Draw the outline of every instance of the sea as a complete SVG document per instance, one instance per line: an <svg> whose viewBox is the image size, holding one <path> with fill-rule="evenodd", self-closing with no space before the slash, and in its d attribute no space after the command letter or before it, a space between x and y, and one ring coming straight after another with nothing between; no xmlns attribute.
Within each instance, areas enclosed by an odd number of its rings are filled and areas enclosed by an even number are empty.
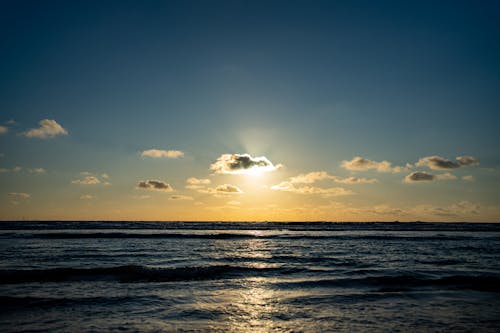
<svg viewBox="0 0 500 333"><path fill-rule="evenodd" d="M313 332L500 332L500 224L468 223L350 223L156 222L0 222L0 332Z"/></svg>

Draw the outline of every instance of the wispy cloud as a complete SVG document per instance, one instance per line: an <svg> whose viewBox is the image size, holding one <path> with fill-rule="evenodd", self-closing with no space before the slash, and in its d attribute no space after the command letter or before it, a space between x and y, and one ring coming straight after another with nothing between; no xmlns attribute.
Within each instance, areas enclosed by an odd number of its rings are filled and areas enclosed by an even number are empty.
<svg viewBox="0 0 500 333"><path fill-rule="evenodd" d="M8 168L0 168L0 173L6 173L10 172L14 173L18 173L24 170L27 172L29 173L40 174L46 173L46 170L43 168L24 168L24 169L20 166L17 166L10 169Z"/></svg>
<svg viewBox="0 0 500 333"><path fill-rule="evenodd" d="M456 157L456 161L452 161L439 156L433 155L435 156L429 156L418 159L420 160L414 165L422 167L425 166L431 169L436 170L441 170L456 169L465 166L479 165L479 160L474 157L470 156L460 156Z"/></svg>
<svg viewBox="0 0 500 333"><path fill-rule="evenodd" d="M375 170L379 172L401 172L409 169L412 167L411 164L407 164L404 166L392 166L391 162L385 160L380 162L375 161L357 156L350 160L351 161L345 160L341 162L341 167L348 170L353 171L360 171Z"/></svg>
<svg viewBox="0 0 500 333"><path fill-rule="evenodd" d="M86 194L85 195L81 195L80 198L82 200L90 200L96 198L92 195Z"/></svg>
<svg viewBox="0 0 500 333"><path fill-rule="evenodd" d="M71 181L72 184L83 185L94 185L101 184L105 186L108 186L112 184L109 181L110 177L106 174L99 175L87 171L83 171L79 173L84 178L76 179Z"/></svg>
<svg viewBox="0 0 500 333"><path fill-rule="evenodd" d="M289 181L284 181L277 185L272 186L270 190L290 192L301 194L308 194L312 195L317 194L325 196L336 196L351 195L356 194L352 191L344 188L338 187L322 188L311 186L297 186L296 183L292 183Z"/></svg>
<svg viewBox="0 0 500 333"><path fill-rule="evenodd" d="M184 152L177 150L168 150L152 149L148 149L150 150L145 150L141 152L141 156L143 157L160 158L171 158L175 159L176 158L182 157L184 156Z"/></svg>
<svg viewBox="0 0 500 333"><path fill-rule="evenodd" d="M40 127L31 129L23 133L24 136L30 138L48 139L60 135L67 135L68 133L66 129L65 129L59 124L54 120L44 119L39 122Z"/></svg>
<svg viewBox="0 0 500 333"><path fill-rule="evenodd" d="M11 192L7 194L9 195L8 196L13 199L27 199L31 197L31 195L27 193L21 192Z"/></svg>
<svg viewBox="0 0 500 333"><path fill-rule="evenodd" d="M39 174L46 173L46 170L43 168L34 168L27 170L31 173L34 173Z"/></svg>
<svg viewBox="0 0 500 333"><path fill-rule="evenodd" d="M145 190L154 190L158 191L169 192L173 191L173 187L169 184L163 181L159 180L147 180L145 181L141 181L137 184L137 188Z"/></svg>
<svg viewBox="0 0 500 333"><path fill-rule="evenodd" d="M96 185L101 183L101 182L97 177L93 176L87 176L82 179L76 179L71 181L72 184L83 185Z"/></svg>
<svg viewBox="0 0 500 333"><path fill-rule="evenodd" d="M30 194L21 192L11 192L7 194L9 195L8 196L11 200L11 204L16 205L22 204L20 203L27 200L32 196Z"/></svg>
<svg viewBox="0 0 500 333"><path fill-rule="evenodd" d="M473 181L475 180L474 176L470 175L466 175L462 177L462 180L469 181Z"/></svg>
<svg viewBox="0 0 500 333"><path fill-rule="evenodd" d="M0 125L0 135L4 135L4 134L8 133L9 129L7 126L4 126Z"/></svg>
<svg viewBox="0 0 500 333"><path fill-rule="evenodd" d="M317 181L326 180L333 180L334 182L348 184L364 184L375 183L379 180L372 178L366 178L350 177L344 178L337 176L329 174L325 171L317 171L315 172L311 172L306 174L302 174L294 177L289 178L289 182L293 184L309 184L313 183Z"/></svg>
<svg viewBox="0 0 500 333"><path fill-rule="evenodd" d="M241 189L234 185L228 184L224 184L215 187L215 192L221 193L243 193L243 191Z"/></svg>
<svg viewBox="0 0 500 333"><path fill-rule="evenodd" d="M454 203L448 206L424 205L420 205L413 208L413 211L419 215L419 216L426 215L442 217L457 217L476 216L481 213L482 208L479 204L467 201L459 201L461 202Z"/></svg>
<svg viewBox="0 0 500 333"><path fill-rule="evenodd" d="M211 183L210 179L203 179L192 177L186 180L187 183L191 185L206 185Z"/></svg>
<svg viewBox="0 0 500 333"><path fill-rule="evenodd" d="M186 200L191 201L189 200L194 200L194 198L190 196L182 195L174 195L170 196L169 200Z"/></svg>
<svg viewBox="0 0 500 333"><path fill-rule="evenodd" d="M226 195L239 194L243 194L244 192L238 187L234 185L228 184L221 184L223 185L219 185L214 188L203 188L197 189L198 192L203 193L218 195Z"/></svg>
<svg viewBox="0 0 500 333"><path fill-rule="evenodd" d="M0 173L6 173L10 172L17 173L21 171L23 167L17 166L11 169L5 168L0 168Z"/></svg>
<svg viewBox="0 0 500 333"><path fill-rule="evenodd" d="M186 185L185 188L191 190L197 190L206 188L206 186L204 185Z"/></svg>
<svg viewBox="0 0 500 333"><path fill-rule="evenodd" d="M281 165L275 165L264 156L257 157L253 157L248 154L223 154L212 164L211 164L210 168L214 173L219 174L249 174L256 171L263 172L267 172L277 170Z"/></svg>

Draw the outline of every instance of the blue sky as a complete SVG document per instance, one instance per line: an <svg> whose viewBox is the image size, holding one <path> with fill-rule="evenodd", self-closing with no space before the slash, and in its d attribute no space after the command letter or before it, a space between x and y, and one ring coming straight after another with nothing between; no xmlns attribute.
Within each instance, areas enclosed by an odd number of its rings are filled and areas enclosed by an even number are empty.
<svg viewBox="0 0 500 333"><path fill-rule="evenodd" d="M425 216L430 219L459 219L498 220L500 155L498 130L500 98L500 3L449 2L281 1L94 1L4 1L0 6L0 108L7 133L0 135L0 167L7 170L1 174L3 218L75 218L188 219L265 219L265 213L254 214L251 198L221 216L198 206L225 207L227 200L184 189L186 178L211 179L213 185L225 182L244 188L244 176L210 176L210 166L223 154L249 154L253 157L264 156L273 163L285 165L259 181L267 194L272 186L300 174L322 170L340 177L377 177L377 184L360 184L348 199L283 192L261 195L276 209L291 210L305 203L304 210L332 205L344 205L331 215L325 212L316 216L283 214L283 219L364 220L359 216L341 212L384 205L407 215L380 213L382 219L418 219L417 213L407 213L418 205L438 205L437 209L465 202L482 208L474 215ZM458 180L406 184L403 180L408 173L433 169L414 165L422 158L436 155L452 162L458 156L471 156L481 162L449 169ZM172 194L154 193L148 204L156 213L149 216L142 200L135 201L138 180L161 179L172 185L178 195L191 196L190 204L165 201ZM401 173L344 169L340 164L357 156L373 161L389 161L395 166L413 165ZM45 119L54 120L69 133L45 139L22 135ZM105 188L86 187L83 191L70 182L83 172L108 175L113 181ZM151 148L183 151L182 158L143 158L140 152ZM48 214L48 205L66 205L70 208ZM27 200L12 200L10 193L29 193ZM43 168L46 172L39 176L29 172L30 168ZM461 181L462 176L471 176L475 181ZM96 200L79 200L85 194ZM18 165L25 173L12 171Z"/></svg>

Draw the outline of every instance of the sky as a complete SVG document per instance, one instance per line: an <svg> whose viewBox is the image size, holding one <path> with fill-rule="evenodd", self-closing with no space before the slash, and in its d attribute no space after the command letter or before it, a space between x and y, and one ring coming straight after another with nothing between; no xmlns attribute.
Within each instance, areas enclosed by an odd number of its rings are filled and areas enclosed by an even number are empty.
<svg viewBox="0 0 500 333"><path fill-rule="evenodd" d="M97 220L232 221L500 221L500 1L121 1L1 1L0 10L0 220Z"/></svg>

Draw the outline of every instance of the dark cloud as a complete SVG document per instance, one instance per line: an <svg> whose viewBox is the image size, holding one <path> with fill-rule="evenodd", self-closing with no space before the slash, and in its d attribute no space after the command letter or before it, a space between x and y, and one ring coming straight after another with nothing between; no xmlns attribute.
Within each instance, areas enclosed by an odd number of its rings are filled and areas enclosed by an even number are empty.
<svg viewBox="0 0 500 333"><path fill-rule="evenodd" d="M255 170L264 171L272 171L276 170L280 166L274 166L273 163L263 156L259 157L253 157L248 154L222 154L210 167L210 169L219 174L242 174L249 173Z"/></svg>
<svg viewBox="0 0 500 333"><path fill-rule="evenodd" d="M167 192L173 191L173 189L171 185L160 180L147 180L145 181L140 181L137 186L137 188L148 190L166 191Z"/></svg>
<svg viewBox="0 0 500 333"><path fill-rule="evenodd" d="M417 171L411 173L405 177L405 181L408 182L430 181L432 181L436 179L436 176L432 174L427 173L425 172Z"/></svg>
<svg viewBox="0 0 500 333"><path fill-rule="evenodd" d="M434 170L439 170L456 169L464 166L479 165L479 160L471 156L462 156L456 157L456 161L452 161L444 158L440 156L429 156L421 158L416 164L416 166L426 166Z"/></svg>
<svg viewBox="0 0 500 333"><path fill-rule="evenodd" d="M415 171L417 172L413 172L405 177L404 181L407 182L431 181L443 180L448 181L454 180L458 179L458 177L448 172L443 173L435 175L422 171Z"/></svg>

